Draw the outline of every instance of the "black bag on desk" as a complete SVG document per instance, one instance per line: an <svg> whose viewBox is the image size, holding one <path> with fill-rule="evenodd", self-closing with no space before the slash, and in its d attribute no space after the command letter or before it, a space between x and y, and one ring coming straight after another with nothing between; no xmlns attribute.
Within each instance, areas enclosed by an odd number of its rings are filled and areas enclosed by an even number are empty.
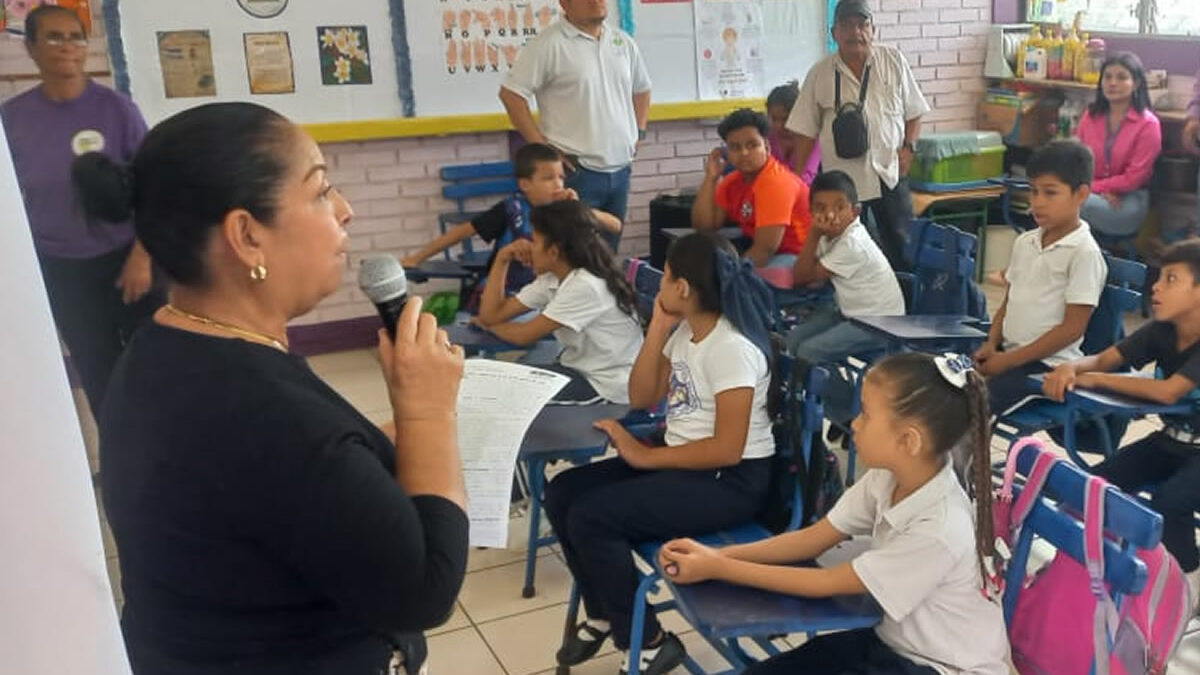
<svg viewBox="0 0 1200 675"><path fill-rule="evenodd" d="M868 124L865 115L864 107L869 81L871 69L868 65L865 69L857 102L842 103L841 88L842 77L840 70L835 70L835 107L836 115L832 124L832 132L837 156L843 159L853 159L863 156L869 148Z"/></svg>
<svg viewBox="0 0 1200 675"><path fill-rule="evenodd" d="M669 239L659 231L666 228L691 228L691 210L696 195L671 195L661 194L650 201L650 264L659 271L664 268Z"/></svg>

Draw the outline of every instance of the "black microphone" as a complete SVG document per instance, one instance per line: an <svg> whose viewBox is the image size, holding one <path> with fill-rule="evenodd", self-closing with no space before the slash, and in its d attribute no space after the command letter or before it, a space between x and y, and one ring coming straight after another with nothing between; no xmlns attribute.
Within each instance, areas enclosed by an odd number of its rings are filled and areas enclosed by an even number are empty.
<svg viewBox="0 0 1200 675"><path fill-rule="evenodd" d="M393 255L382 254L369 257L361 262L358 278L359 287L377 308L389 336L394 339L398 320L407 302L407 281L403 268Z"/></svg>

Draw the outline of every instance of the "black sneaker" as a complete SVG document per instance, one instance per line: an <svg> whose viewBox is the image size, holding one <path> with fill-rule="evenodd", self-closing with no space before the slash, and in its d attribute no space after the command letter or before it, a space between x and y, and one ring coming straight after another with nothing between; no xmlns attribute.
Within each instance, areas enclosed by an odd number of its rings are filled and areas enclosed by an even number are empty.
<svg viewBox="0 0 1200 675"><path fill-rule="evenodd" d="M580 664L594 657L605 641L610 635L612 631L601 631L584 622L577 624L574 634L565 638L562 645L556 654L557 663L562 666L571 666Z"/></svg>
<svg viewBox="0 0 1200 675"><path fill-rule="evenodd" d="M665 675L682 664L686 657L686 650L679 638L670 632L664 632L664 636L658 647L654 657L648 657L644 650L640 656L640 675ZM620 675L630 675L628 657L627 653L619 671Z"/></svg>

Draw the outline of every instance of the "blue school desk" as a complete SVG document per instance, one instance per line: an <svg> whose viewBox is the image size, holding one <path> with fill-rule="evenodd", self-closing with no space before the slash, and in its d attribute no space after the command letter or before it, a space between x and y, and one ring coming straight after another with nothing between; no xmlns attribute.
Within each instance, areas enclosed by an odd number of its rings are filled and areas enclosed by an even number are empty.
<svg viewBox="0 0 1200 675"><path fill-rule="evenodd" d="M405 274L407 279L415 283L423 283L431 279L453 279L464 280L479 276L484 267L451 260L435 259L437 260L428 260L415 267L405 268Z"/></svg>
<svg viewBox="0 0 1200 675"><path fill-rule="evenodd" d="M658 231L672 241L692 233L699 231L693 228L664 228ZM731 241L735 241L744 236L742 230L738 227L723 227L716 230L717 234Z"/></svg>
<svg viewBox="0 0 1200 675"><path fill-rule="evenodd" d="M1088 468L1081 460L1076 450L1076 422L1079 417L1101 417L1111 415L1131 418L1154 414L1190 414L1193 410L1193 404L1183 401L1172 404L1164 404L1105 391L1090 389L1077 388L1066 393L1064 400L1066 408L1066 421L1063 431L1063 444L1070 457L1084 468ZM1046 374L1042 373L1029 376L1030 385L1041 391ZM1115 449L1121 439L1113 439Z"/></svg>
<svg viewBox="0 0 1200 675"><path fill-rule="evenodd" d="M526 463L530 501L525 578L522 596L528 598L535 594L534 581L538 548L557 542L555 535L539 536L542 503L545 486L545 466L552 462L563 460L576 464L581 464L605 453L608 443L608 435L592 427L595 422L602 419L621 419L630 411L629 406L620 404L566 405L546 405L534 420L524 438L517 459Z"/></svg>
<svg viewBox="0 0 1200 675"><path fill-rule="evenodd" d="M906 346L919 351L926 351L948 345L962 352L970 353L988 337L979 320L967 315L902 315L898 316L871 316L849 317L849 321L888 341L888 353L894 353Z"/></svg>
<svg viewBox="0 0 1200 675"><path fill-rule="evenodd" d="M444 327L451 342L461 346L468 355L475 354L490 354L507 351L523 351L530 347L516 345L503 340L494 334L476 325L455 323Z"/></svg>

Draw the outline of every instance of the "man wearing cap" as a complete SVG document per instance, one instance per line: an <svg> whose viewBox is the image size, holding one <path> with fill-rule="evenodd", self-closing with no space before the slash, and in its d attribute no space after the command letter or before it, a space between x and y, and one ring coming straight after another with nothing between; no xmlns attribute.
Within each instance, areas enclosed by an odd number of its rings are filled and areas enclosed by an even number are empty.
<svg viewBox="0 0 1200 675"><path fill-rule="evenodd" d="M528 42L521 50L499 93L501 100L514 127L529 142L548 143L565 154L566 186L575 190L583 202L625 220L630 182L631 165L637 144L644 138L650 102L650 79L638 47L627 33L605 24L608 0L559 0L565 17ZM615 253L620 234L601 233ZM533 119L529 102L536 100L541 124Z"/></svg>
<svg viewBox="0 0 1200 675"><path fill-rule="evenodd" d="M903 257L905 234L913 215L912 201L906 178L920 131L921 116L930 110L904 56L894 47L872 43L875 31L871 11L866 0L840 0L835 8L832 34L839 50L811 67L785 126L798 136L798 147L794 155L798 170L803 167L818 138L823 149L823 170L843 170L854 180L864 208L872 213L878 242L894 269L905 270L909 267Z"/></svg>

